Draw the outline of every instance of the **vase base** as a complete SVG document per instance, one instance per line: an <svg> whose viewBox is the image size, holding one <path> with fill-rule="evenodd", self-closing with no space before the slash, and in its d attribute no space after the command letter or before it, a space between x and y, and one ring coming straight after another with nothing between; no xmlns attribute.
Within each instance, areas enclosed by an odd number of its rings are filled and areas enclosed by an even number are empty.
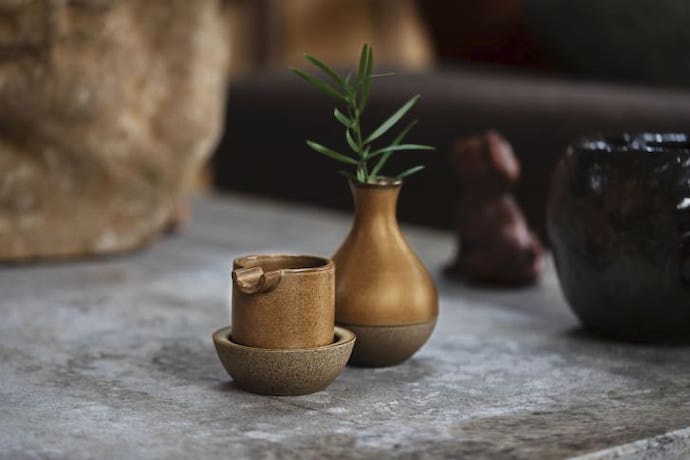
<svg viewBox="0 0 690 460"><path fill-rule="evenodd" d="M396 326L365 326L339 323L339 326L344 327L355 333L357 339L348 365L360 367L385 367L399 364L408 359L424 345L430 336L436 324L436 317L432 320L424 323Z"/></svg>

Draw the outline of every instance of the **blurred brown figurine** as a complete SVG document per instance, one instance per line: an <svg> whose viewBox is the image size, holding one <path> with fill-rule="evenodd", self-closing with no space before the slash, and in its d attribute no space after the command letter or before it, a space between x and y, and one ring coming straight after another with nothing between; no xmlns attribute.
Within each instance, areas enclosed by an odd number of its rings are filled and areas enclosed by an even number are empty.
<svg viewBox="0 0 690 460"><path fill-rule="evenodd" d="M509 285L530 284L536 282L541 271L543 247L538 238L528 227L521 211L511 194L511 190L519 178L520 166L509 143L497 132L489 131L483 134L464 138L454 144L450 157L451 167L459 183L456 213L459 239L457 260L446 269L449 274L457 274L474 282Z"/></svg>

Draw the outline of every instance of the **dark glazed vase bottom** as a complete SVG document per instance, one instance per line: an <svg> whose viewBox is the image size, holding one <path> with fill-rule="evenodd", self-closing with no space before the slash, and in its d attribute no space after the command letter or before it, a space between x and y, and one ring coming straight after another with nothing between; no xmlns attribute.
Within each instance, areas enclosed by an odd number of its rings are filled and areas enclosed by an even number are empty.
<svg viewBox="0 0 690 460"><path fill-rule="evenodd" d="M690 142L685 134L626 134L621 136L584 139L570 148L560 162L553 178L547 213L547 224L562 290L572 309L587 329L599 335L618 340L652 343L690 343Z"/></svg>

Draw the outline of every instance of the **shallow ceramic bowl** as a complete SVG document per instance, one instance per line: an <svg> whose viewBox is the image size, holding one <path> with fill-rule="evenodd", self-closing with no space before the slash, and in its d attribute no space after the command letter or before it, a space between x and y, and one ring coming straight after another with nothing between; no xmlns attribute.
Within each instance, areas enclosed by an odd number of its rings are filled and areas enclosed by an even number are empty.
<svg viewBox="0 0 690 460"><path fill-rule="evenodd" d="M232 342L230 326L216 331L213 335L214 346L225 369L239 387L250 392L268 395L302 395L316 392L325 388L336 379L348 362L355 343L355 334L345 328L335 327L334 343L322 347L303 349L268 349L248 347Z"/></svg>
<svg viewBox="0 0 690 460"><path fill-rule="evenodd" d="M350 365L362 367L381 367L397 365L408 359L424 345L432 333L436 323L436 317L432 320L424 323L410 325L392 326L369 326L343 325L356 334L357 342L349 362Z"/></svg>

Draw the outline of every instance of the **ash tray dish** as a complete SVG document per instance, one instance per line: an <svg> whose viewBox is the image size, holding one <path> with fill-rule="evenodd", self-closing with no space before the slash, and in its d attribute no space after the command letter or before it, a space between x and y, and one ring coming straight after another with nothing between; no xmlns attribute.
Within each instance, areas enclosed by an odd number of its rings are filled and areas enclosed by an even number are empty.
<svg viewBox="0 0 690 460"><path fill-rule="evenodd" d="M212 336L217 353L225 369L239 387L250 392L267 395L302 395L316 392L325 388L337 378L347 364L355 344L355 334L347 329L335 326L333 343L322 347L303 349L268 349L249 347L232 342L230 326L215 331Z"/></svg>

